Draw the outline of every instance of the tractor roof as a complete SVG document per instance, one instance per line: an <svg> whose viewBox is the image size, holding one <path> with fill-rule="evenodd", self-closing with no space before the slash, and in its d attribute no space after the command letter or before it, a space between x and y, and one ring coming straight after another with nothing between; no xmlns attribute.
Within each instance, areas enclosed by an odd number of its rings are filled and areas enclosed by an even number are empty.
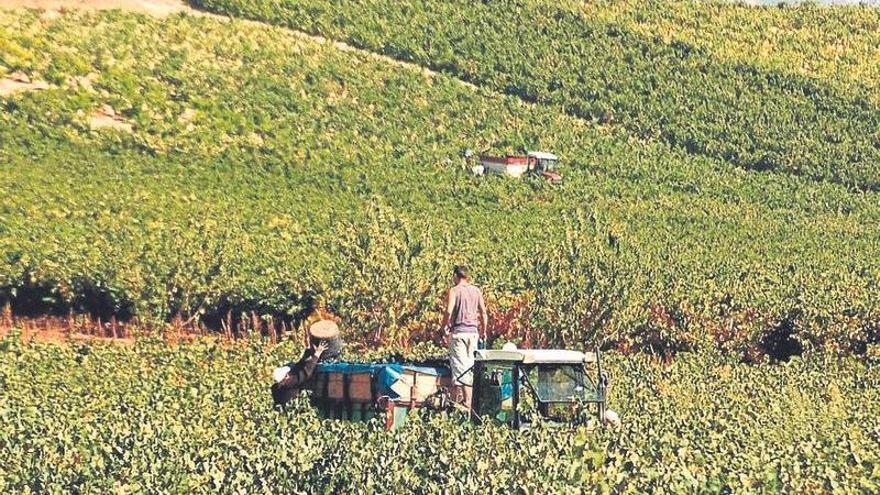
<svg viewBox="0 0 880 495"><path fill-rule="evenodd" d="M552 153L539 151L529 151L527 156L533 157L540 160L558 160L558 157Z"/></svg>
<svg viewBox="0 0 880 495"><path fill-rule="evenodd" d="M479 361L497 361L520 362L527 364L574 364L595 362L597 359L596 353L592 352L583 353L579 351L550 349L520 349L516 350L478 350L475 354L475 359Z"/></svg>

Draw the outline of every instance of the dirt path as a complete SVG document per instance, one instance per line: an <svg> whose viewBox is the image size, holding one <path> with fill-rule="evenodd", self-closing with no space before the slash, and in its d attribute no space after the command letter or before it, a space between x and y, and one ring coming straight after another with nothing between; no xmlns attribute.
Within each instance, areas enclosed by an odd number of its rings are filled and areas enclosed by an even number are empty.
<svg viewBox="0 0 880 495"><path fill-rule="evenodd" d="M5 96L24 91L33 91L47 89L50 87L45 81L33 81L25 74L19 72L15 72L6 78L0 79L0 96Z"/></svg>
<svg viewBox="0 0 880 495"><path fill-rule="evenodd" d="M17 332L23 341L34 341L44 343L69 343L76 342L85 343L102 342L126 345L134 345L136 338L128 336L107 337L90 333L85 333L85 329L70 328L48 318L30 320L19 319L14 322L0 321L0 339L5 338L13 332Z"/></svg>
<svg viewBox="0 0 880 495"><path fill-rule="evenodd" d="M7 308L0 312L0 340L16 334L23 342L53 343L57 344L80 343L101 343L133 346L139 339L160 340L169 345L183 345L196 342L212 342L225 346L245 345L249 342L246 337L252 333L243 331L235 334L225 334L219 331L213 332L203 328L184 328L171 325L160 327L130 323L102 322L83 317L70 318L46 316L42 317L23 317L13 318L10 310ZM269 345L276 345L280 340L290 338L282 335L274 334L270 336Z"/></svg>
<svg viewBox="0 0 880 495"><path fill-rule="evenodd" d="M0 8L14 9L19 8L32 8L46 11L50 13L59 11L80 9L87 10L102 10L117 9L147 14L156 17L163 17L173 13L192 10L189 6L177 0L0 0Z"/></svg>

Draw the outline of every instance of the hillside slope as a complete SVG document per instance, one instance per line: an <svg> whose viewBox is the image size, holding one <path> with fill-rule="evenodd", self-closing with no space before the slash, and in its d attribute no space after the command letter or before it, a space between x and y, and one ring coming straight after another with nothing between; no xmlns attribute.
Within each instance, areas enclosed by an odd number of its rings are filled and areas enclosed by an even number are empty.
<svg viewBox="0 0 880 495"><path fill-rule="evenodd" d="M718 1L702 2L686 0L597 0L581 4L585 15L609 24L619 24L648 38L659 37L666 43L682 42L698 47L714 59L737 63L744 63L775 71L799 75L834 87L839 91L861 92L877 105L880 100L880 8L844 7L827 8L807 2L796 6L762 8L735 2Z"/></svg>
<svg viewBox="0 0 880 495"><path fill-rule="evenodd" d="M452 262L472 263L499 316L496 332L534 333L553 343L603 342L665 351L711 344L738 350L758 346L771 353L776 339L792 337L804 346L858 349L876 338L880 210L875 192L854 193L839 185L785 174L747 173L723 161L637 138L620 127L579 119L560 106L528 104L521 99L463 85L459 81L313 41L277 28L184 15L159 20L123 13L70 13L48 20L33 12L0 13L3 65L54 85L50 90L6 96L0 122L0 245L2 297L22 313L88 311L101 316L199 317L215 323L229 312L253 311L268 318L292 318L319 300L331 305L357 339L423 336L435 328L437 301ZM553 150L563 157L567 184L557 189L539 181L469 176L459 155L465 147L502 152L521 147ZM111 119L131 126L131 133L93 126L95 112L105 107ZM518 321L499 318L510 309L525 308Z"/></svg>
<svg viewBox="0 0 880 495"><path fill-rule="evenodd" d="M714 157L746 169L769 170L841 183L858 190L880 188L880 109L861 84L835 85L771 64L755 64L749 59L714 57L712 51L684 37L663 36L595 14L580 1L514 0L486 2L385 1L339 2L320 0L249 1L245 0L193 0L195 4L214 11L302 29L447 72L468 81L532 101L561 105L570 115L620 124L635 135L663 140L689 152ZM867 9L859 12L866 24L878 25L877 13ZM641 10L642 15L667 9L663 2ZM853 65L869 66L873 59L867 58Z"/></svg>

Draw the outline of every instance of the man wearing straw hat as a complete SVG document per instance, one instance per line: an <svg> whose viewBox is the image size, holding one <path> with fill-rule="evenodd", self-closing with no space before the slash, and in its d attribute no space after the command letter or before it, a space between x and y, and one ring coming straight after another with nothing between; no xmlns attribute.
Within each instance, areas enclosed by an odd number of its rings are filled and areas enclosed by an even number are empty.
<svg viewBox="0 0 880 495"><path fill-rule="evenodd" d="M455 266L453 272L453 287L447 292L447 308L443 324L448 340L450 366L455 394L457 399L462 401L466 407L471 408L472 384L472 374L470 370L474 364L474 354L478 347L481 325L484 336L488 326L488 317L481 289L471 283L469 268L465 266Z"/></svg>
<svg viewBox="0 0 880 495"><path fill-rule="evenodd" d="M273 372L274 383L271 388L273 398L275 405L284 405L297 395L304 386L311 378L318 363L322 361L339 358L343 350L343 343L339 335L338 325L331 320L320 320L309 327L310 346L305 350L299 361L277 368Z"/></svg>

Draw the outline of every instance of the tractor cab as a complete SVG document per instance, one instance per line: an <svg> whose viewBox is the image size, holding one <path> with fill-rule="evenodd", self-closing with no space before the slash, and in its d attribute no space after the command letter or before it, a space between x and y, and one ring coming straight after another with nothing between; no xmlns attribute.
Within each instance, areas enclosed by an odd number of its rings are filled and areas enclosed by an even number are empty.
<svg viewBox="0 0 880 495"><path fill-rule="evenodd" d="M570 422L580 422L579 412L583 406L593 410L598 421L602 422L605 412L605 392L607 380L601 368L600 351L586 353L568 350L479 350L475 352L473 404L475 416L482 418L490 418L517 428L527 427L536 413L552 420Z"/></svg>
<svg viewBox="0 0 880 495"><path fill-rule="evenodd" d="M537 151L531 151L527 153L529 169L532 173L537 174L545 178L554 184L561 183L563 179L562 175L558 172L558 157L552 153Z"/></svg>

